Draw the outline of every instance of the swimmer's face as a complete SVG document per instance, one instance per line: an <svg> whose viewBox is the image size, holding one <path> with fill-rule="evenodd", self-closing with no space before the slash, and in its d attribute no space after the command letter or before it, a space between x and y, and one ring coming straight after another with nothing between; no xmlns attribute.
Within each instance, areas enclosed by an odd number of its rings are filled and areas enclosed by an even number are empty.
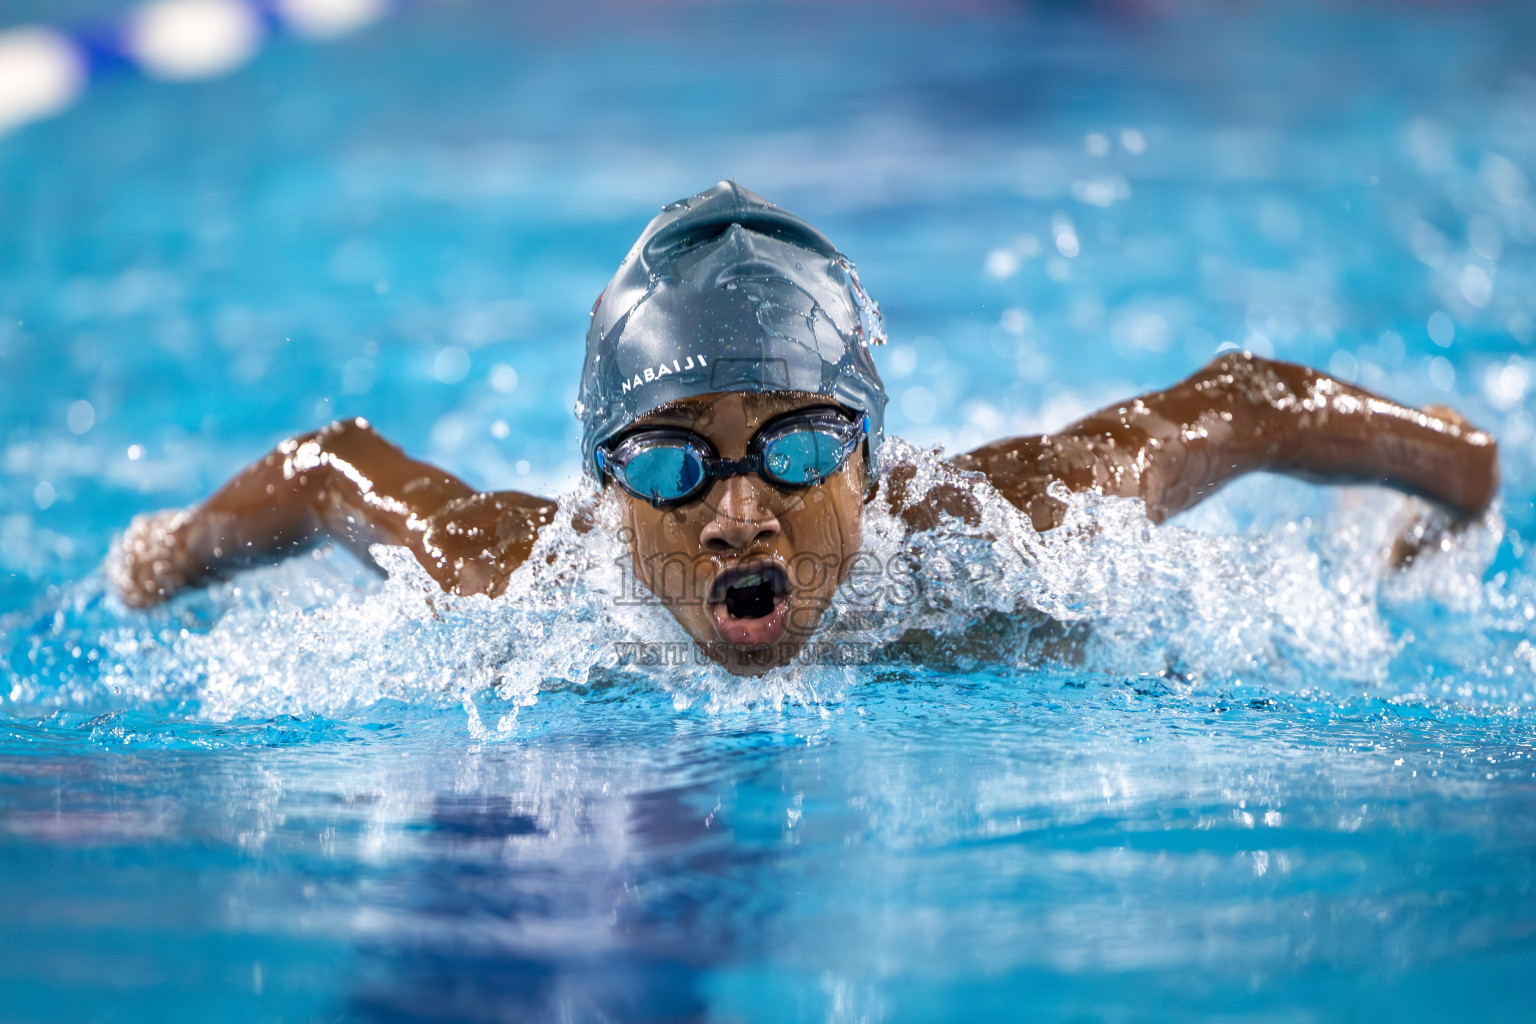
<svg viewBox="0 0 1536 1024"><path fill-rule="evenodd" d="M659 509L613 485L621 503L637 579L654 593L708 655L736 674L755 675L789 661L813 635L861 544L861 515L865 482L863 447L820 484L801 488L780 487L753 473L714 480L703 496L677 508ZM637 421L637 426L681 427L707 438L721 458L743 458L754 435L769 420L795 410L828 407L826 398L792 393L745 394L731 393L691 399L656 411Z"/></svg>

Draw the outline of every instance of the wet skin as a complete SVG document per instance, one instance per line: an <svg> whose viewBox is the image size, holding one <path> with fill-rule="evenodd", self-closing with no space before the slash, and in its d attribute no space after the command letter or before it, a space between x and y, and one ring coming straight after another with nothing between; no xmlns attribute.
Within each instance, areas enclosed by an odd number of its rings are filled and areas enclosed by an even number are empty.
<svg viewBox="0 0 1536 1024"><path fill-rule="evenodd" d="M1142 498L1154 522L1187 509L1245 472L1271 471L1326 483L1378 483L1426 498L1463 523L1484 514L1498 489L1497 444L1449 409L1414 410L1304 367L1233 351L1172 387L1107 408L1051 434L1004 439L951 460L952 477L915 502L905 500L906 476L893 474L881 492L912 529L925 529L945 513L972 518L974 486L983 478L1045 531L1058 524L1062 508L1046 491L1056 481L1073 491ZM136 518L109 561L109 571L128 605L149 607L180 591L333 539L366 560L368 544L406 546L446 592L499 595L557 509L553 502L518 492L479 492L442 470L411 459L357 419L285 442L193 510ZM781 489L754 475L716 481L702 500L665 512L619 491L637 578L652 590L696 642L734 673L754 674L791 658L808 637L860 546L864 483L862 458L856 457L815 488ZM696 399L652 414L644 421L689 427L709 439L723 457L740 457L761 424L789 409L827 404L815 396L727 394ZM735 615L721 591L755 572L776 582L771 613Z"/></svg>

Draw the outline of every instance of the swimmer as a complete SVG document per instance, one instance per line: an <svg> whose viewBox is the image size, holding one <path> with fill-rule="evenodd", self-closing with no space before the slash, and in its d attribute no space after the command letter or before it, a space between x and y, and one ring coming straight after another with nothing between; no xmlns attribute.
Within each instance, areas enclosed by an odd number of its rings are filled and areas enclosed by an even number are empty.
<svg viewBox="0 0 1536 1024"><path fill-rule="evenodd" d="M947 514L975 520L977 489L989 485L1045 532L1058 525L1065 508L1047 488L1139 498L1154 523L1187 509L1242 474L1265 470L1319 482L1382 484L1424 498L1443 509L1453 527L1481 518L1497 493L1496 441L1448 408L1412 409L1307 368L1232 350L1177 385L1111 405L1051 434L1002 439L936 466L940 482L909 502L910 467L882 470L886 395L869 350L883 339L877 314L848 260L816 228L730 181L667 207L643 232L592 309L576 414L581 421L583 471L616 502L635 573L709 656L737 674L755 674L790 661L810 638L861 548L864 505L884 501L913 531L933 526ZM284 442L193 509L138 517L118 542L107 568L125 603L141 608L243 569L333 540L370 564L369 545L404 546L446 593L497 597L561 509L549 500L515 491L481 492L441 469L413 459L356 418ZM566 509L579 531L594 528L583 509ZM1422 531L1396 557L1405 561L1426 540Z"/></svg>

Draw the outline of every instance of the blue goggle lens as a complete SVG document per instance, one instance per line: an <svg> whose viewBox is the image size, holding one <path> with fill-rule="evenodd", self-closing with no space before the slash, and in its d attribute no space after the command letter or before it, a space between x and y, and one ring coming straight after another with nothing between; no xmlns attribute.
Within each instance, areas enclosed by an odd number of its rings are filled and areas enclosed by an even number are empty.
<svg viewBox="0 0 1536 1024"><path fill-rule="evenodd" d="M717 479L753 472L780 486L801 487L817 484L836 473L867 433L867 418L852 422L840 414L814 411L766 425L753 439L747 458L736 460L717 458L707 441L685 430L664 428L636 433L612 448L598 449L599 465L633 495L663 508L688 503Z"/></svg>
<svg viewBox="0 0 1536 1024"><path fill-rule="evenodd" d="M833 474L846 459L850 447L844 439L828 431L811 428L801 428L781 434L764 444L762 453L764 470L775 480L786 484L800 486L812 484Z"/></svg>
<svg viewBox="0 0 1536 1024"><path fill-rule="evenodd" d="M629 457L623 467L624 483L634 492L654 501L676 501L698 489L705 479L703 456L689 446L668 444L644 448Z"/></svg>

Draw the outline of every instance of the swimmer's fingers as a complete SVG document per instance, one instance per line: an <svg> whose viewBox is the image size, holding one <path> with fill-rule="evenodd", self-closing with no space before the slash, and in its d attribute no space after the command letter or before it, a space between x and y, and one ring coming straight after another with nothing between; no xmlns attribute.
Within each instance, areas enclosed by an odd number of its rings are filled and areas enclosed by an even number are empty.
<svg viewBox="0 0 1536 1024"><path fill-rule="evenodd" d="M1420 559L1439 551L1451 550L1457 537L1482 520L1476 518L1459 516L1441 506L1422 499L1410 498L1396 528L1396 533L1387 552L1388 564L1395 569L1406 569Z"/></svg>
<svg viewBox="0 0 1536 1024"><path fill-rule="evenodd" d="M505 588L509 577L529 557L540 530L554 520L557 504L522 492L481 492L450 501L426 520L427 527L419 542L410 546L419 563L448 592L461 595L485 593L497 597Z"/></svg>
<svg viewBox="0 0 1536 1024"><path fill-rule="evenodd" d="M892 512L899 516L911 531L922 532L940 524L946 515L974 525L980 522L980 512L977 500L971 490L975 481L969 478L976 474L965 474L951 467L947 472L942 469L940 479L925 481L923 488L915 487L916 467L897 464L885 475L886 495Z"/></svg>
<svg viewBox="0 0 1536 1024"><path fill-rule="evenodd" d="M136 516L121 536L114 542L104 565L105 573L126 605L140 609L152 607L167 600L192 582L193 574L181 534L191 517L186 510L170 510Z"/></svg>

